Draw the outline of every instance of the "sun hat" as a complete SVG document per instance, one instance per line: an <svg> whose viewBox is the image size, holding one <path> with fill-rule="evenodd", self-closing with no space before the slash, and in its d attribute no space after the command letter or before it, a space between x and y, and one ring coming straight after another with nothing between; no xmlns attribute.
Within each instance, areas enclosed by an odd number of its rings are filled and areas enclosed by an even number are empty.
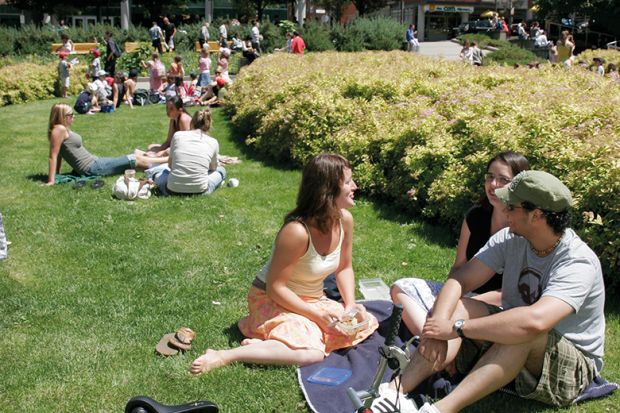
<svg viewBox="0 0 620 413"><path fill-rule="evenodd" d="M102 77L108 74L107 73L105 70L99 70L99 72L98 70L96 74L97 76L98 77Z"/></svg>
<svg viewBox="0 0 620 413"><path fill-rule="evenodd" d="M515 176L510 184L502 188L496 189L495 194L502 202L508 205L512 205L524 202L528 202L543 210L558 212L567 210L572 205L572 198L570 190L556 177L544 171L527 170L521 172Z"/></svg>
<svg viewBox="0 0 620 413"><path fill-rule="evenodd" d="M100 50L96 49L91 49L91 53L96 57L99 57L101 54Z"/></svg>

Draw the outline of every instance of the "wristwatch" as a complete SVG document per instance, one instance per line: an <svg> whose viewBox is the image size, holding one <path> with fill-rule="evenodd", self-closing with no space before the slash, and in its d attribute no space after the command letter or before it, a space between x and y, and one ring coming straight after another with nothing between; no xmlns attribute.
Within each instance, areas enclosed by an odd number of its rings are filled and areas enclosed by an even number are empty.
<svg viewBox="0 0 620 413"><path fill-rule="evenodd" d="M457 333L457 335L461 338L465 338L465 336L462 329L463 329L465 322L465 320L461 319L460 319L456 321L453 326L453 331Z"/></svg>

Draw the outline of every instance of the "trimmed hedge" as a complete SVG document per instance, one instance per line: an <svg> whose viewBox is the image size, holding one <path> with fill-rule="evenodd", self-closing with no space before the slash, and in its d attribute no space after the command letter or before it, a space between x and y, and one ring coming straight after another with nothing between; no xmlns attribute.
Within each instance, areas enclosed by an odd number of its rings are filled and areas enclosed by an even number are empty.
<svg viewBox="0 0 620 413"><path fill-rule="evenodd" d="M481 194L485 163L497 152L510 149L526 154L534 168L548 171L560 177L572 189L576 203L573 226L601 258L609 286L617 287L620 258L620 122L620 96L610 80L582 70L569 71L549 65L537 70L496 67L482 68L430 59L404 52L341 53L325 52L300 57L284 55L265 56L242 71L232 87L228 110L239 135L258 155L275 162L300 165L319 151L340 152L354 164L357 183L365 193L387 197L414 214L458 228L464 213Z"/></svg>

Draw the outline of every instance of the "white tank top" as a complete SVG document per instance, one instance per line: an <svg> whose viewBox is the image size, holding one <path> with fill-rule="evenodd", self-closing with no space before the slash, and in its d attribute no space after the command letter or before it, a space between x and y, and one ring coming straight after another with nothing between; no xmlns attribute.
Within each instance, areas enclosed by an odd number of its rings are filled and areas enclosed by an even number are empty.
<svg viewBox="0 0 620 413"><path fill-rule="evenodd" d="M315 298L319 298L323 296L323 282L326 277L337 270L339 266L341 249L344 236L344 231L342 223L340 221L340 236L338 244L334 251L325 256L320 255L315 249L312 240L310 232L305 224L303 224L308 233L309 239L308 248L304 255L299 259L293 270L293 274L287 282L287 286L298 295ZM259 272L255 278L265 283L273 255L273 250L272 255L269 261Z"/></svg>

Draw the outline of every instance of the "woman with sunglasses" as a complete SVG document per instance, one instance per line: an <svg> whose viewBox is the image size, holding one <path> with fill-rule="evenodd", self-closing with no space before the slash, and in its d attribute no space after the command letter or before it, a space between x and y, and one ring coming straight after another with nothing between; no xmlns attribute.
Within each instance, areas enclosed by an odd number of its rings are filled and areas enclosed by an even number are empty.
<svg viewBox="0 0 620 413"><path fill-rule="evenodd" d="M72 168L74 174L84 176L104 176L121 174L127 169L145 169L154 163L163 163L167 159L150 158L133 154L112 158L104 158L95 156L89 153L83 145L82 137L70 129L74 119L74 113L71 107L65 104L55 104L51 110L48 128L48 139L50 144L49 157L49 168L47 185L54 185L56 174L60 172L61 160L65 159Z"/></svg>
<svg viewBox="0 0 620 413"><path fill-rule="evenodd" d="M504 211L504 205L495 195L495 190L509 184L515 175L524 170L530 169L528 161L522 154L510 151L500 153L490 160L486 168L484 188L485 192L479 203L468 211L462 224L455 260L451 272L463 265L477 253L480 248L484 246L490 237L499 230L508 226L507 217ZM394 302L402 304L404 308L403 315L403 320L413 335L420 335L426 319L427 313L431 310L443 283L416 278L404 278L395 282L391 289L391 295ZM501 304L501 295L498 291L502 285L502 275L496 273L494 277L474 291L477 295L476 298L497 305Z"/></svg>

